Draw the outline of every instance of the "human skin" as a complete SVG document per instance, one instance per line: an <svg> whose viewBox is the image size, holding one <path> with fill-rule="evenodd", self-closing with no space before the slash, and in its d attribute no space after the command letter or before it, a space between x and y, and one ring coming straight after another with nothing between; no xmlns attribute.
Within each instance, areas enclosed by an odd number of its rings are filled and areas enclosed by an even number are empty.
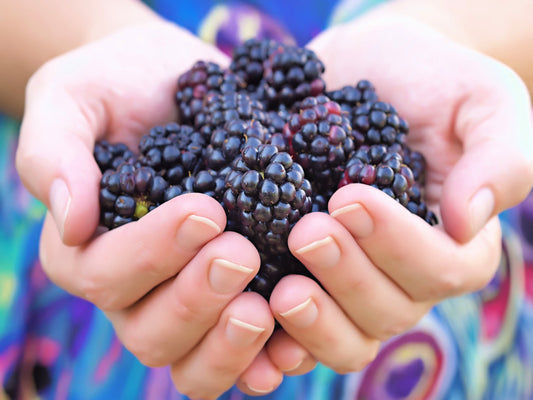
<svg viewBox="0 0 533 400"><path fill-rule="evenodd" d="M410 144L428 157L428 202L444 223L433 228L375 189L353 184L340 189L329 203L330 214L311 214L303 218L290 233L289 247L321 281L328 293L304 277L288 276L275 289L269 305L257 294L241 292L260 266L257 252L249 242L235 233L223 232L226 216L216 201L198 193L170 200L138 221L109 232L97 232L99 171L91 155L94 141L101 138L133 144L152 126L176 118L171 101L176 77L197 59L208 57L226 65L225 57L173 26L161 22L128 28L46 63L30 81L16 164L26 185L52 211L46 217L41 242L41 262L50 279L73 294L87 299L106 312L121 340L146 366L170 365L176 388L193 398L214 399L235 382L243 391L252 394L274 390L285 375L307 373L318 361L340 372L359 370L374 358L380 342L411 327L439 300L481 288L492 276L498 263L500 232L495 214L519 202L530 190L533 178L530 106L524 85L509 68L457 44L410 20L378 20L331 29L309 44L325 62L328 87L337 87L364 77L372 80L382 98L392 103L411 125ZM284 328L267 341L273 330L275 316ZM177 42L181 43L179 55L173 51ZM383 63L383 53L395 63Z"/></svg>

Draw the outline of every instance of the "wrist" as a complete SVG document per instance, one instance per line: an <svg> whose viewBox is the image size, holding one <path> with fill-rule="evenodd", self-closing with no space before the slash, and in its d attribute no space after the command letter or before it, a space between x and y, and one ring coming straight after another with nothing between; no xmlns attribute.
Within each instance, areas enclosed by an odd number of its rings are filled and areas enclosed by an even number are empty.
<svg viewBox="0 0 533 400"><path fill-rule="evenodd" d="M411 20L414 24L419 23L427 26L452 40L476 50L480 50L481 44L477 43L477 39L474 34L476 30L472 25L465 23L465 19L470 16L471 8L476 8L461 5L462 1L448 0L434 0L430 1L422 0L397 0L386 3L367 15L370 20L383 18Z"/></svg>
<svg viewBox="0 0 533 400"><path fill-rule="evenodd" d="M86 44L102 38L110 34L123 28L155 22L161 22L164 20L140 1L132 0L122 0L112 1L104 0L99 2L99 6L92 8L98 11L90 15L90 20L82 37L80 45Z"/></svg>

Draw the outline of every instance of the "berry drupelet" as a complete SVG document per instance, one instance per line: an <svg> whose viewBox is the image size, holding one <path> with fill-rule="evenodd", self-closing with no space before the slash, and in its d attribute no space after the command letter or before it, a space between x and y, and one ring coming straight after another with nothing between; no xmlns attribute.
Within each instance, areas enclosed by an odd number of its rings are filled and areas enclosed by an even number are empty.
<svg viewBox="0 0 533 400"><path fill-rule="evenodd" d="M288 153L278 151L277 146L263 144L258 146L247 146L232 164L232 170L226 178L227 189L224 194L223 203L228 215L228 219L233 221L238 231L248 237L256 246L259 250L268 253L282 253L288 251L287 240L291 228L300 218L311 210L311 186L304 176L304 172L300 165L294 162Z"/></svg>

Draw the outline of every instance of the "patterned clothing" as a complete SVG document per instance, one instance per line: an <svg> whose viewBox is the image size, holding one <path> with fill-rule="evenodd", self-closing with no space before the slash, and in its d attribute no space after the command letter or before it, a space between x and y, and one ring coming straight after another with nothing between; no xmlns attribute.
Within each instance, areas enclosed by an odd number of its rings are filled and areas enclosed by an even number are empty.
<svg viewBox="0 0 533 400"><path fill-rule="evenodd" d="M502 256L499 269L493 280L482 290L473 294L446 300L437 306L413 329L385 343L377 358L363 372L341 376L322 366L303 376L285 378L279 390L260 399L343 400L412 400L416 399L483 400L533 400L533 231L533 193L525 202L501 215L503 227ZM110 323L101 312L86 301L73 297L47 280L38 261L38 244L45 208L24 189L13 167L19 124L0 116L0 399L56 399L83 400L116 399L139 400L184 399L173 387L167 368L146 368L118 342ZM338 1L258 1L237 2L154 0L146 2L157 11L226 51L251 36L272 38L304 45L316 34L329 26L355 17L381 1L350 0ZM252 399L233 388L220 398L224 400Z"/></svg>

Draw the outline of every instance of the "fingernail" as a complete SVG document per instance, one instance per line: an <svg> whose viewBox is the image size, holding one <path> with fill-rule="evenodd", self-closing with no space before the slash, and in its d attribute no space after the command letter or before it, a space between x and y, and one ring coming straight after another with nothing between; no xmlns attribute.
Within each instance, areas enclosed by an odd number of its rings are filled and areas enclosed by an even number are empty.
<svg viewBox="0 0 533 400"><path fill-rule="evenodd" d="M273 391L274 389L275 388L271 387L267 389L260 389L250 386L252 385L247 384L246 385L250 391L254 392L258 394L267 394Z"/></svg>
<svg viewBox="0 0 533 400"><path fill-rule="evenodd" d="M318 310L316 305L312 298L308 298L307 300L300 304L285 312L279 314L286 320L293 325L298 327L303 328L310 326L316 319L318 315Z"/></svg>
<svg viewBox="0 0 533 400"><path fill-rule="evenodd" d="M222 259L214 259L211 263L209 271L209 281L212 288L215 292L222 294L230 293L239 290L243 286L254 271L254 269Z"/></svg>
<svg viewBox="0 0 533 400"><path fill-rule="evenodd" d="M470 217L470 226L472 234L476 233L485 225L492 214L494 209L494 197L492 192L489 188L485 187L481 189L471 198L469 207Z"/></svg>
<svg viewBox="0 0 533 400"><path fill-rule="evenodd" d="M351 233L355 238L363 238L371 235L374 229L374 222L367 210L361 203L354 203L335 210L330 215L340 220L340 221Z"/></svg>
<svg viewBox="0 0 533 400"><path fill-rule="evenodd" d="M50 190L50 210L58 228L61 236L63 239L64 233L65 222L67 218L71 202L70 194L67 186L64 180L60 178L56 178L52 183Z"/></svg>
<svg viewBox="0 0 533 400"><path fill-rule="evenodd" d="M189 215L178 229L176 236L176 240L181 246L186 248L195 249L208 241L218 235L221 231L220 227L213 221L205 217L194 215Z"/></svg>
<svg viewBox="0 0 533 400"><path fill-rule="evenodd" d="M295 370L301 366L303 362L303 360L300 360L299 362L291 367L284 369L281 371L285 373L294 371Z"/></svg>
<svg viewBox="0 0 533 400"><path fill-rule="evenodd" d="M227 324L226 329L226 335L229 341L236 346L243 347L250 345L265 331L265 328L259 327L242 321L232 317L230 317Z"/></svg>
<svg viewBox="0 0 533 400"><path fill-rule="evenodd" d="M314 265L321 267L330 267L336 265L341 256L341 252L336 242L331 236L327 236L326 238L315 241L293 252L303 257Z"/></svg>

